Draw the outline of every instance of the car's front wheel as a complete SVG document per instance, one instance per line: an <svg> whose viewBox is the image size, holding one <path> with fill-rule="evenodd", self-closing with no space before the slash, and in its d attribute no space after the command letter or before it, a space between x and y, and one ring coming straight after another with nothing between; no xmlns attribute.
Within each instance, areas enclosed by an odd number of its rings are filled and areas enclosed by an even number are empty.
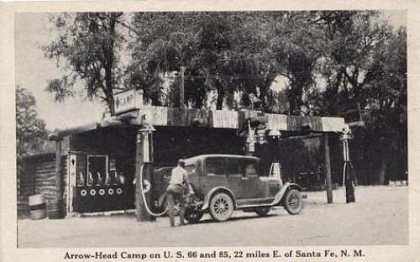
<svg viewBox="0 0 420 262"><path fill-rule="evenodd" d="M228 220L231 216L233 212L234 208L234 206L232 198L227 194L223 192L219 192L214 195L211 199L209 209L210 214L214 220L221 222L224 221Z"/></svg>
<svg viewBox="0 0 420 262"><path fill-rule="evenodd" d="M300 213L303 207L302 197L300 191L299 191L295 189L291 189L289 190L288 190L284 198L283 204L287 212L292 215L296 215Z"/></svg>

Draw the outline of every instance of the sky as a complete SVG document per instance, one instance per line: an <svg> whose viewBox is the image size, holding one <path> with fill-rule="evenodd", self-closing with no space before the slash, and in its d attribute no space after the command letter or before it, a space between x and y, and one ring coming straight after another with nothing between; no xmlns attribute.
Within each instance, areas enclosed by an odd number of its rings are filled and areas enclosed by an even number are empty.
<svg viewBox="0 0 420 262"><path fill-rule="evenodd" d="M49 24L49 13L17 13L15 21L15 54L16 62L15 71L16 85L27 89L35 96L36 100L39 117L45 121L49 130L68 128L100 120L104 109L103 105L96 101L89 101L79 96L73 98L69 98L64 101L59 103L54 101L53 95L45 91L49 79L59 78L63 73L56 65L56 61L45 57L41 47L46 45L54 39L56 35L53 29ZM384 11L381 17L397 28L406 24L406 18L403 12L399 11Z"/></svg>
<svg viewBox="0 0 420 262"><path fill-rule="evenodd" d="M48 80L61 77L62 73L57 67L55 60L51 60L45 57L41 47L46 45L55 38L54 30L48 26L49 22L49 15L45 13L17 13L15 21L15 37L16 85L27 89L35 96L39 117L45 121L49 130L61 129L92 122L100 120L104 107L98 102L94 102L88 101L78 96L67 99L63 102L58 103L54 101L54 96L46 91Z"/></svg>

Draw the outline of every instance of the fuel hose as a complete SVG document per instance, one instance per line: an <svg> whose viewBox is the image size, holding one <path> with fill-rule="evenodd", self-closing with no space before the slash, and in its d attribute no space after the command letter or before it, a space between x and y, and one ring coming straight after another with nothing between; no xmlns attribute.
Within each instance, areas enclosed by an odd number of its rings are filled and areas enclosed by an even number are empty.
<svg viewBox="0 0 420 262"><path fill-rule="evenodd" d="M148 213L152 216L163 216L168 210L168 206L165 207L164 211L163 211L159 213L152 212L152 210L150 209L146 200L145 191L144 193L143 176L143 170L144 164L142 164L140 168L140 184L141 192L145 208Z"/></svg>

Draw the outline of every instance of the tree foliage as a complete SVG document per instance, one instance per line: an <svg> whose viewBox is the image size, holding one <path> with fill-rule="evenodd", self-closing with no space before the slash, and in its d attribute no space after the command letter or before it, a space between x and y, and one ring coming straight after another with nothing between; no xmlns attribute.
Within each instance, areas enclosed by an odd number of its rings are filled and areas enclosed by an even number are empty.
<svg viewBox="0 0 420 262"><path fill-rule="evenodd" d="M17 170L18 177L22 171L22 161L23 157L30 155L36 152L42 151L46 145L45 141L47 140L47 132L45 122L39 118L36 109L36 104L34 96L30 92L23 88L17 86L16 91L16 148Z"/></svg>
<svg viewBox="0 0 420 262"><path fill-rule="evenodd" d="M65 59L69 74L50 82L48 89L59 100L74 94L77 81L82 80L84 84L82 89L89 98L100 97L113 113L113 90L121 88L141 88L153 105L179 106L180 69L185 66L185 102L196 109L215 105L216 109L235 109L246 107L277 113L323 115L344 115L350 110L361 109L367 128L356 130L355 149L360 151L361 162L374 163L366 157L378 154L383 160L397 154L406 156L407 95L406 64L406 32L404 28L396 30L379 18L381 14L376 11L275 11L269 12L144 12L125 15L121 13L78 13L74 15L60 15L53 20L60 33L58 38L45 49L48 58ZM273 90L273 85L280 76L286 84L286 91ZM128 63L123 68L119 62L122 50L129 53ZM379 163L381 169L387 169L385 164Z"/></svg>
<svg viewBox="0 0 420 262"><path fill-rule="evenodd" d="M275 78L281 76L287 79L288 114L301 114L301 106L306 106L314 114L338 114L359 105L363 108L368 106L365 89L378 77L374 64L380 56L373 53L384 48L384 43L395 34L385 23L376 21L379 12L369 11L339 11L283 12L167 12L136 13L125 16L121 13L78 13L74 15L60 15L54 18L56 28L60 32L58 38L44 49L49 58L64 59L69 67L69 73L58 79L51 80L48 89L59 101L74 94L77 80L84 80L84 89L88 98L100 97L113 113L113 90L121 88L143 88L147 97L155 105L177 105L177 94L180 82L178 77L169 89L162 84L170 73L180 71L181 66L185 66L185 87L186 99L196 108L204 107L211 92L216 92L216 109L248 106L257 102L261 110L275 112L275 96L271 87ZM119 64L120 54L123 47L130 53L131 59L125 68ZM122 29L128 29L128 36ZM324 83L324 88L320 88L320 83Z"/></svg>
<svg viewBox="0 0 420 262"><path fill-rule="evenodd" d="M36 151L39 150L40 144L39 140L45 139L47 134L45 122L39 118L36 109L36 102L34 96L30 92L23 88L18 86L16 89L16 124L17 152L18 156L24 156Z"/></svg>
<svg viewBox="0 0 420 262"><path fill-rule="evenodd" d="M49 92L53 93L57 101L63 101L66 97L75 95L78 86L88 99L100 98L104 102L111 113L114 113L113 102L113 90L118 88L121 73L118 67L119 57L119 49L124 39L117 28L118 24L122 18L122 13L77 13L73 15L66 14L56 16L51 19L54 24L58 34L57 38L44 48L45 53L48 58L55 59L59 65L64 65L67 69L63 76L60 78L50 80L47 89Z"/></svg>
<svg viewBox="0 0 420 262"><path fill-rule="evenodd" d="M373 155L379 156L378 170L380 174L378 183L382 184L388 179L394 179L398 174L407 170L407 54L406 29L400 28L395 34L391 34L373 53L373 61L366 74L366 86L361 91L359 102L365 103L365 107L364 115L366 123L366 128L358 131L359 139L355 140L355 144L359 149L361 157L366 159Z"/></svg>
<svg viewBox="0 0 420 262"><path fill-rule="evenodd" d="M235 92L243 92L243 101L246 105L250 94L258 95L260 100L264 101L263 97L275 76L272 65L265 63L269 60L276 64L275 59L268 56L269 44L266 34L258 31L262 28L268 29L269 16L262 13L211 13L201 12L199 13L183 13L135 14L133 21L133 27L140 30L132 48L137 72L136 76L142 76L152 80L158 78L160 73L170 71L179 71L181 66L186 66L186 98L193 101L194 106L199 107L203 106L203 101L210 90L217 91L216 108L221 110L225 101L229 107L233 107L233 97ZM143 84L144 88L151 94L158 94L159 90L154 90L153 82L142 81L134 77L130 82ZM166 34L162 27L169 30ZM148 25L142 32L143 25ZM257 89L264 90L258 93Z"/></svg>

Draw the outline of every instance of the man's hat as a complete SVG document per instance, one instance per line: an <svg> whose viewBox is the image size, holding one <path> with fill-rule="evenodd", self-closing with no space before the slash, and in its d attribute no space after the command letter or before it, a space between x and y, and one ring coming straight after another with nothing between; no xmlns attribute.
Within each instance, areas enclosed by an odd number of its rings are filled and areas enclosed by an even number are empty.
<svg viewBox="0 0 420 262"><path fill-rule="evenodd" d="M178 161L178 165L182 166L183 168L185 165L185 161L183 159L179 159Z"/></svg>

